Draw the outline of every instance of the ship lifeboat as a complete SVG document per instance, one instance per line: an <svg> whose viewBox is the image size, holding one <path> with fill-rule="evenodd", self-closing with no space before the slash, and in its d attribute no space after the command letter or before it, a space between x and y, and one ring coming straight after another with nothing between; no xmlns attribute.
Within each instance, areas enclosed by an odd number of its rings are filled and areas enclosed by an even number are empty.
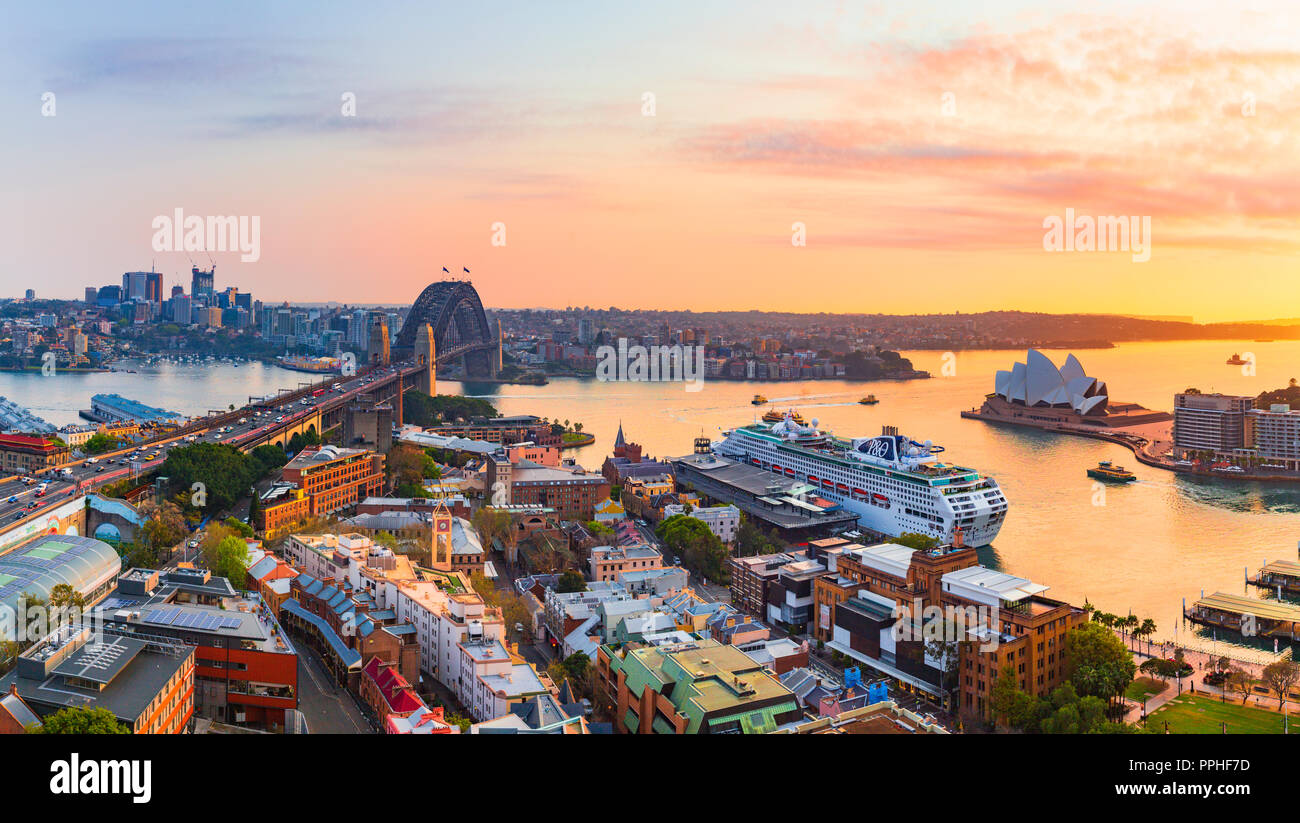
<svg viewBox="0 0 1300 823"><path fill-rule="evenodd" d="M836 485L836 489L841 492L847 493L849 492L849 488L846 484L838 483Z"/></svg>
<svg viewBox="0 0 1300 823"><path fill-rule="evenodd" d="M756 466L761 466L761 460L760 460L756 458L751 460L752 464Z"/></svg>
<svg viewBox="0 0 1300 823"><path fill-rule="evenodd" d="M814 475L809 474L807 477L808 483L818 483L818 478Z"/></svg>
<svg viewBox="0 0 1300 823"><path fill-rule="evenodd" d="M858 488L853 488L852 491L853 497L856 499L865 499L869 497L869 493L865 490Z"/></svg>
<svg viewBox="0 0 1300 823"><path fill-rule="evenodd" d="M873 493L871 496L874 501L882 503L887 503L889 502L887 497L881 494L877 493Z"/></svg>
<svg viewBox="0 0 1300 823"><path fill-rule="evenodd" d="M792 477L796 476L794 470L787 468L783 471L787 476Z"/></svg>
<svg viewBox="0 0 1300 823"><path fill-rule="evenodd" d="M834 483L830 480L822 480L821 484L823 488L834 488Z"/></svg>

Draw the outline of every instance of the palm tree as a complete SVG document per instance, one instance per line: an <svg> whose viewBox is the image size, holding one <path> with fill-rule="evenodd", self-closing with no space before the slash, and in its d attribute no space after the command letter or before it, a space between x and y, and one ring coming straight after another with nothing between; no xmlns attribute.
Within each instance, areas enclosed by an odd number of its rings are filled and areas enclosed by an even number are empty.
<svg viewBox="0 0 1300 823"><path fill-rule="evenodd" d="M1140 620L1130 612L1125 618L1123 618L1124 627L1128 629L1130 634L1135 634L1136 630L1140 625Z"/></svg>
<svg viewBox="0 0 1300 823"><path fill-rule="evenodd" d="M1140 628L1143 635L1147 640L1148 650L1148 654L1151 654L1151 638L1157 629L1157 624L1152 618L1145 618L1142 622Z"/></svg>
<svg viewBox="0 0 1300 823"><path fill-rule="evenodd" d="M1132 626L1131 634L1134 639L1140 642L1141 638L1145 636L1144 631L1144 627L1140 624Z"/></svg>

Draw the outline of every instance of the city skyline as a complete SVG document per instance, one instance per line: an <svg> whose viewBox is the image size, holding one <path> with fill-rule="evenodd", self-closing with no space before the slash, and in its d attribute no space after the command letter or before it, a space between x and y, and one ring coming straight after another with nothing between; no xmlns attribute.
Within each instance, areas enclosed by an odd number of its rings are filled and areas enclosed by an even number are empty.
<svg viewBox="0 0 1300 823"><path fill-rule="evenodd" d="M11 80L0 88L13 128L2 140L14 196L0 201L0 239L8 250L10 288L75 299L83 289L156 264L166 292L207 254L154 250L152 220L173 213L260 217L258 262L241 263L239 252L214 252L218 279L269 301L406 304L430 281L467 266L487 305L504 308L577 305L888 314L990 310L1191 315L1200 323L1293 315L1276 306L1300 295L1289 269L1300 205L1295 178L1300 52L1287 37L1295 12L1281 6L1159 22L1168 5L1105 3L1048 11L1029 3L1002 2L970 12L925 2L900 13L883 4L852 10L817 5L792 18L775 4L757 4L740 20L724 5L697 4L677 10L509 7L508 13L483 19L462 8L415 11L382 5L365 17L238 4L229 12L81 10L55 17L34 8L16 12L1 62ZM1044 220L1078 215L1150 217L1152 249L1147 263L1125 252L1057 254L1044 251ZM54 117L41 117L46 92L54 94ZM1246 272L1251 288L1224 288ZM799 223L807 245L791 245Z"/></svg>

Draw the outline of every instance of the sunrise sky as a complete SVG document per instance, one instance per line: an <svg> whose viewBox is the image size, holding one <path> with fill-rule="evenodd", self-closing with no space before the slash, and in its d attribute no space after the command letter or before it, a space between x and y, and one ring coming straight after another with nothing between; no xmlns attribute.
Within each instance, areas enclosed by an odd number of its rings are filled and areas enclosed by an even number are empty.
<svg viewBox="0 0 1300 823"><path fill-rule="evenodd" d="M468 266L487 305L911 312L1002 309L1192 315L1200 321L1300 316L1300 7L1294 4L1052 2L724 3L693 0L655 3L322 3L85 4L9 9L0 42L0 174L0 294L74 297L155 262L168 287L189 277L185 253L153 251L151 220L181 207L187 214L260 216L262 257L255 264L217 253L217 287L234 284L263 300L408 302L442 270ZM1069 208L1082 215L1151 216L1151 261L1136 264L1129 253L1047 253L1042 221ZM355 93L357 117L341 115L343 93ZM795 222L806 225L807 246L790 244ZM45 92L55 94L56 116L41 116ZM506 225L506 246L491 245L496 222ZM644 93L654 94L654 116L643 115Z"/></svg>

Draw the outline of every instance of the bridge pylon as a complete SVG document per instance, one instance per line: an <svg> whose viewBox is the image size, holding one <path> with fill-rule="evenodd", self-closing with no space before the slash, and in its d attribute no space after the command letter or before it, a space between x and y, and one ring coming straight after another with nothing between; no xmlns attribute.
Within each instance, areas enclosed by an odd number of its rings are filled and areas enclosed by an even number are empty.
<svg viewBox="0 0 1300 823"><path fill-rule="evenodd" d="M413 359L417 366L421 367L415 378L415 387L420 391L431 396L436 395L436 343L433 328L429 323L423 323L417 328L414 345Z"/></svg>

